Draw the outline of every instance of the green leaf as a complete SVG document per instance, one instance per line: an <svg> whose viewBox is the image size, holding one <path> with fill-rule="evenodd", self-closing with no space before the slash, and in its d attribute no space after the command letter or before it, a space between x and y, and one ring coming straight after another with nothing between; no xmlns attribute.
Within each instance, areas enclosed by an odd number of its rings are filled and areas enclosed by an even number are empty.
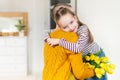
<svg viewBox="0 0 120 80"><path fill-rule="evenodd" d="M17 27L18 31L20 31L24 30L25 26L22 21L22 19L21 21L19 18L18 23L20 23L14 26Z"/></svg>

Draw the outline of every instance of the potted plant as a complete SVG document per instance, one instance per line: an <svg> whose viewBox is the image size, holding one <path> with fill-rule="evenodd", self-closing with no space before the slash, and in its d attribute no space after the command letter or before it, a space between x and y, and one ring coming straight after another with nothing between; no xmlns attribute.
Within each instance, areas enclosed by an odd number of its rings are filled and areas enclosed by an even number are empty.
<svg viewBox="0 0 120 80"><path fill-rule="evenodd" d="M24 32L23 31L25 27L25 25L24 25L22 20L20 19L18 20L18 24L14 26L17 27L18 31L19 31L19 35L24 35Z"/></svg>

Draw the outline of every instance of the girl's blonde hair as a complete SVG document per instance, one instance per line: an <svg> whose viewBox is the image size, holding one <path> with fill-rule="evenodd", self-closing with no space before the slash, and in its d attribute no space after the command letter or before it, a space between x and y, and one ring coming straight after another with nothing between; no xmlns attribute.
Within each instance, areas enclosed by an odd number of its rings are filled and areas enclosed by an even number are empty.
<svg viewBox="0 0 120 80"><path fill-rule="evenodd" d="M52 12L52 16L55 22L57 23L62 16L67 14L67 13L71 14L71 15L76 17L77 19L77 20L79 27L83 25L83 24L78 18L71 6L67 4L63 3L58 3L60 4L57 4L53 7ZM89 29L88 28L89 37L89 41L87 42L92 43L94 41L93 37ZM63 5L63 6L62 7L62 5Z"/></svg>

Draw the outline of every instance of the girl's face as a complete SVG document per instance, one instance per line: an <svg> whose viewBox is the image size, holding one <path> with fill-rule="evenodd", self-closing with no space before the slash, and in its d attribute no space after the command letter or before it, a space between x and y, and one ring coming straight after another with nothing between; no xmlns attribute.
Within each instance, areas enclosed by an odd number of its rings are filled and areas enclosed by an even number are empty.
<svg viewBox="0 0 120 80"><path fill-rule="evenodd" d="M77 32L78 27L77 18L76 17L71 15L71 14L68 13L64 15L59 19L58 23L60 27L63 31L70 32Z"/></svg>

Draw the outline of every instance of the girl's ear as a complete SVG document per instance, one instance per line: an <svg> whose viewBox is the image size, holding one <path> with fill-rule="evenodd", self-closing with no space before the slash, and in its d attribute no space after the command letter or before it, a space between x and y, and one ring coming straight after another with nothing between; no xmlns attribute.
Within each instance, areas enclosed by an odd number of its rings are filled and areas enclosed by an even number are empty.
<svg viewBox="0 0 120 80"><path fill-rule="evenodd" d="M76 15L74 17L77 22L78 20L78 19Z"/></svg>
<svg viewBox="0 0 120 80"><path fill-rule="evenodd" d="M57 23L56 25L56 29L60 29L60 27Z"/></svg>

